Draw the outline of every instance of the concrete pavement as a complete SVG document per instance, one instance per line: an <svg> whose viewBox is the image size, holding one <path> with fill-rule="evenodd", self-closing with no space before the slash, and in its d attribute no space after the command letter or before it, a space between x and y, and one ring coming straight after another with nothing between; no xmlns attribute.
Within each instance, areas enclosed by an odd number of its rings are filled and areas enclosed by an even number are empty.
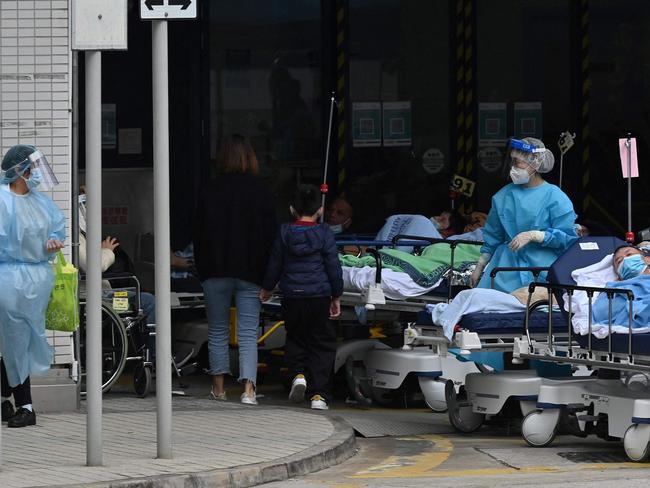
<svg viewBox="0 0 650 488"><path fill-rule="evenodd" d="M2 436L3 464L0 473L0 487L15 488L52 486L133 487L244 487L301 475L339 463L354 453L355 440L353 430L342 421L312 411L270 406L245 406L235 402L216 402L207 398L173 397L173 460L156 459L156 429L155 398L139 399L132 396L108 397L104 399L104 467L85 467L86 422L85 413L37 415L37 426L11 430L3 426Z"/></svg>

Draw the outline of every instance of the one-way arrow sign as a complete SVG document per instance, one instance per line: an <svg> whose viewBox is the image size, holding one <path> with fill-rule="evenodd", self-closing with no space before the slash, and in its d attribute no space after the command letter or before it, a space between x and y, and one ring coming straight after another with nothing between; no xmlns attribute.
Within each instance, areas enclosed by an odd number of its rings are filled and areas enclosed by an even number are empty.
<svg viewBox="0 0 650 488"><path fill-rule="evenodd" d="M197 19L197 4L198 0L141 0L141 19L146 20L162 20L185 19Z"/></svg>

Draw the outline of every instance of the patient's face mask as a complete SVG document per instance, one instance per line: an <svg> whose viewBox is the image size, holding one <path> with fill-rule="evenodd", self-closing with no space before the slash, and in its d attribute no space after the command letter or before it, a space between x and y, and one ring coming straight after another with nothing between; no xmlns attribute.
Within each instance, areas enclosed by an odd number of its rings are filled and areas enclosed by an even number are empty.
<svg viewBox="0 0 650 488"><path fill-rule="evenodd" d="M634 278L638 276L645 271L647 265L642 255L640 254L633 254L635 255L628 256L624 258L618 269L618 274L622 280L626 280Z"/></svg>
<svg viewBox="0 0 650 488"><path fill-rule="evenodd" d="M514 184L518 185L527 184L530 180L530 174L527 169L515 167L513 166L510 171L510 177Z"/></svg>

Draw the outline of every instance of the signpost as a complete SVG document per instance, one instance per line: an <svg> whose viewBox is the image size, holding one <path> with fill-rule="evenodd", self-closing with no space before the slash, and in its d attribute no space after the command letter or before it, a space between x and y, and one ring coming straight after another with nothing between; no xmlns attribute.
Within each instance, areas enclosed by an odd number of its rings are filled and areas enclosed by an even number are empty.
<svg viewBox="0 0 650 488"><path fill-rule="evenodd" d="M72 50L85 50L85 116L87 209L86 213L87 227L86 241L87 251L86 280L86 375L87 409L86 457L88 466L99 466L103 464L102 401L102 325L101 254L102 144L101 69L101 50L127 50L127 0L72 0L71 5L71 44Z"/></svg>
<svg viewBox="0 0 650 488"><path fill-rule="evenodd" d="M156 375L157 409L157 454L160 459L172 459L172 448L171 435L172 431L171 346L170 278L170 257L169 246L170 241L169 158L169 100L168 77L168 29L167 20L180 19L195 19L197 15L197 0L141 0L141 19L152 20L153 123L154 181L154 208L156 316Z"/></svg>

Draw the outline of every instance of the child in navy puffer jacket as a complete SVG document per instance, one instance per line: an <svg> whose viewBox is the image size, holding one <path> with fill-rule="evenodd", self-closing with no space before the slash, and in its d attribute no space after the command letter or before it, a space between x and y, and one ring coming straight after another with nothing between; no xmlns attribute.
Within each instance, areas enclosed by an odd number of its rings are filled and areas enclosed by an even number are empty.
<svg viewBox="0 0 650 488"><path fill-rule="evenodd" d="M327 225L318 222L323 210L320 204L320 193L314 185L301 185L293 200L290 210L296 221L291 224L283 224L272 248L271 255L260 295L261 301L267 301L278 282L283 296L282 308L286 331L285 360L293 380L289 399L294 402L302 402L308 389L311 400L311 408L325 410L331 398L331 374L333 370L336 350L336 336L334 324L328 319L340 316L340 297L343 291L342 271L338 256L334 235Z"/></svg>

